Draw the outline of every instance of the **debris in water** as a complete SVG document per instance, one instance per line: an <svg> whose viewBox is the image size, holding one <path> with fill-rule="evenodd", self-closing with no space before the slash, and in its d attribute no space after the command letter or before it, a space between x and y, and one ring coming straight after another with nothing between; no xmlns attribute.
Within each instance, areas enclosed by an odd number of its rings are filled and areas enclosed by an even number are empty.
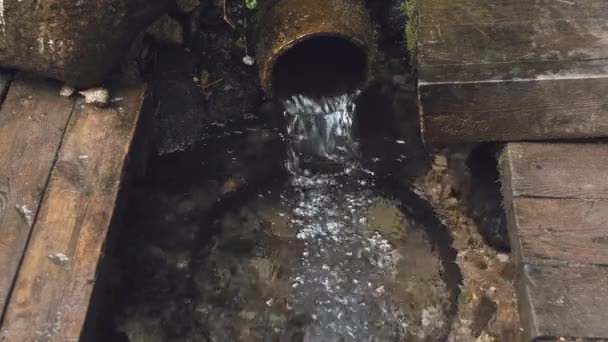
<svg viewBox="0 0 608 342"><path fill-rule="evenodd" d="M31 209L26 205L21 205L17 204L16 207L17 210L21 215L30 227L33 223L33 213Z"/></svg>
<svg viewBox="0 0 608 342"><path fill-rule="evenodd" d="M247 65L252 66L255 64L255 58L251 56L247 55L243 58L243 63Z"/></svg>
<svg viewBox="0 0 608 342"><path fill-rule="evenodd" d="M85 90L78 92L85 98L85 103L94 105L98 107L104 107L108 105L110 98L109 91L105 88L93 88Z"/></svg>
<svg viewBox="0 0 608 342"><path fill-rule="evenodd" d="M73 95L76 91L76 89L69 85L65 84L64 84L61 89L60 91L60 95L64 97L69 97Z"/></svg>
<svg viewBox="0 0 608 342"><path fill-rule="evenodd" d="M64 266L68 264L70 260L65 254L61 253L53 253L48 255L48 258L57 265Z"/></svg>

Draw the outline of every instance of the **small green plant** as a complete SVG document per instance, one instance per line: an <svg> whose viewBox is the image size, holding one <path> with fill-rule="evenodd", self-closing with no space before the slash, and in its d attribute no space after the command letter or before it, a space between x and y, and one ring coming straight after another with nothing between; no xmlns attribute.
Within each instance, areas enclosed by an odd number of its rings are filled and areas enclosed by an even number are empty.
<svg viewBox="0 0 608 342"><path fill-rule="evenodd" d="M245 0L245 4L246 6L249 10L253 10L257 8L257 0Z"/></svg>
<svg viewBox="0 0 608 342"><path fill-rule="evenodd" d="M410 53L411 64L415 66L417 58L418 50L417 20L417 0L404 0L403 7L404 12L407 17L407 21L405 29L405 36L406 44L407 48Z"/></svg>

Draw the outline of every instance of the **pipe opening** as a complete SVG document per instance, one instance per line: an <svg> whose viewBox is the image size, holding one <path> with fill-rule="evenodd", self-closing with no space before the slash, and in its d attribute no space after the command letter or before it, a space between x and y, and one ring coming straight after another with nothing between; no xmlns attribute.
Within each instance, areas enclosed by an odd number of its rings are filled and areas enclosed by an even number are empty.
<svg viewBox="0 0 608 342"><path fill-rule="evenodd" d="M367 70L367 56L365 50L344 38L328 36L320 36L304 40L286 51L278 59L273 70L273 92L280 96L287 96L297 93L311 96L332 95L345 91L352 90L365 81Z"/></svg>

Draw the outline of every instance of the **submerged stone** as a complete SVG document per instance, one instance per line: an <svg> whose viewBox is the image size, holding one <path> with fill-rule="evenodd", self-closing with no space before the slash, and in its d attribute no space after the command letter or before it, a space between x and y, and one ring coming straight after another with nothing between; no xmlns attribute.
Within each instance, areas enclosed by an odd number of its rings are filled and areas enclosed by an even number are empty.
<svg viewBox="0 0 608 342"><path fill-rule="evenodd" d="M157 20L148 28L146 32L153 36L158 42L166 44L181 45L184 41L184 35L183 30L180 23L176 20L167 15L163 15Z"/></svg>
<svg viewBox="0 0 608 342"><path fill-rule="evenodd" d="M101 82L104 76L119 64L133 38L151 22L162 13L169 1L165 0L108 0L86 1L60 0L0 0L0 66L22 70L61 80L73 86L84 88L96 85Z"/></svg>

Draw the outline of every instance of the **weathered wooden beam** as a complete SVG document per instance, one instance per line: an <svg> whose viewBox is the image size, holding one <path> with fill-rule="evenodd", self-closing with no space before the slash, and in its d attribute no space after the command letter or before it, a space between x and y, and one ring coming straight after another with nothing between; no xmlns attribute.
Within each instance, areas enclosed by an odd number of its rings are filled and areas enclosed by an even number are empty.
<svg viewBox="0 0 608 342"><path fill-rule="evenodd" d="M606 340L608 336L606 324L606 307L608 303L608 269L603 267L556 265L533 265L525 264L521 275L519 295L524 297L529 303L529 309L524 312L520 310L526 341L533 341L558 340L564 338L574 339L578 338Z"/></svg>
<svg viewBox="0 0 608 342"><path fill-rule="evenodd" d="M606 170L608 166L608 144L586 143L508 143L500 157L504 202L510 239L514 256L520 270L517 282L520 315L524 333L524 341L556 341L561 339L572 340L579 338L608 339L608 327L605 323L608 292L608 200L606 196Z"/></svg>
<svg viewBox="0 0 608 342"><path fill-rule="evenodd" d="M608 201L601 200L526 198L522 197L513 199L512 205L520 243L520 260L525 263L533 263L548 260L579 264L598 265L608 266Z"/></svg>
<svg viewBox="0 0 608 342"><path fill-rule="evenodd" d="M424 141L431 144L442 144L477 141L501 141L608 137L608 125L602 118L608 115L608 103L604 91L608 85L608 32L604 28L604 18L608 11L608 3L600 0L562 1L537 0L533 1L477 0L452 1L444 0L427 0L419 3L419 89Z"/></svg>
<svg viewBox="0 0 608 342"><path fill-rule="evenodd" d="M20 263L53 165L56 159L63 133L74 107L74 102L59 95L60 84L49 81L19 76L12 84L0 112L0 312L4 309ZM8 78L0 77L0 88L8 84Z"/></svg>
<svg viewBox="0 0 608 342"><path fill-rule="evenodd" d="M599 0L579 0L569 3L552 0L493 0L489 1L469 0L450 1L442 0L427 0L416 3L422 15L421 26L434 26L457 25L463 22L483 24L498 24L538 22L552 22L558 20L575 20L600 19L608 15L608 9Z"/></svg>
<svg viewBox="0 0 608 342"><path fill-rule="evenodd" d="M70 121L37 218L26 254L19 272L0 333L0 340L13 341L31 341L39 339L47 341L76 341L80 338L110 224L115 212L115 206L135 132L145 100L145 86L138 85L115 88L110 92L121 101L113 102L109 108L101 109L78 102Z"/></svg>
<svg viewBox="0 0 608 342"><path fill-rule="evenodd" d="M568 198L573 199L597 199L608 200L608 145L604 143L513 143L507 144L503 153L505 167L509 167L510 178L509 191L516 197Z"/></svg>
<svg viewBox="0 0 608 342"><path fill-rule="evenodd" d="M608 99L605 95L605 90L608 86L608 59L600 61L578 62L576 67L580 70L584 69L585 73L578 73L573 69L560 69L560 67L574 67L574 63L552 63L556 70L544 76L534 75L534 71L529 69L520 72L533 74L528 78L518 78L501 70L500 77L482 80L467 80L428 82L421 80L419 84L423 137L427 143L436 144L481 141L503 141L590 138L608 137L608 122L602 118L608 116ZM482 74L485 70L477 69L469 74ZM457 67L462 70L477 68L477 67ZM531 68L526 63L522 63L522 68ZM581 64L591 64L582 68ZM596 72L600 68L605 71ZM468 71L458 71L463 74Z"/></svg>

